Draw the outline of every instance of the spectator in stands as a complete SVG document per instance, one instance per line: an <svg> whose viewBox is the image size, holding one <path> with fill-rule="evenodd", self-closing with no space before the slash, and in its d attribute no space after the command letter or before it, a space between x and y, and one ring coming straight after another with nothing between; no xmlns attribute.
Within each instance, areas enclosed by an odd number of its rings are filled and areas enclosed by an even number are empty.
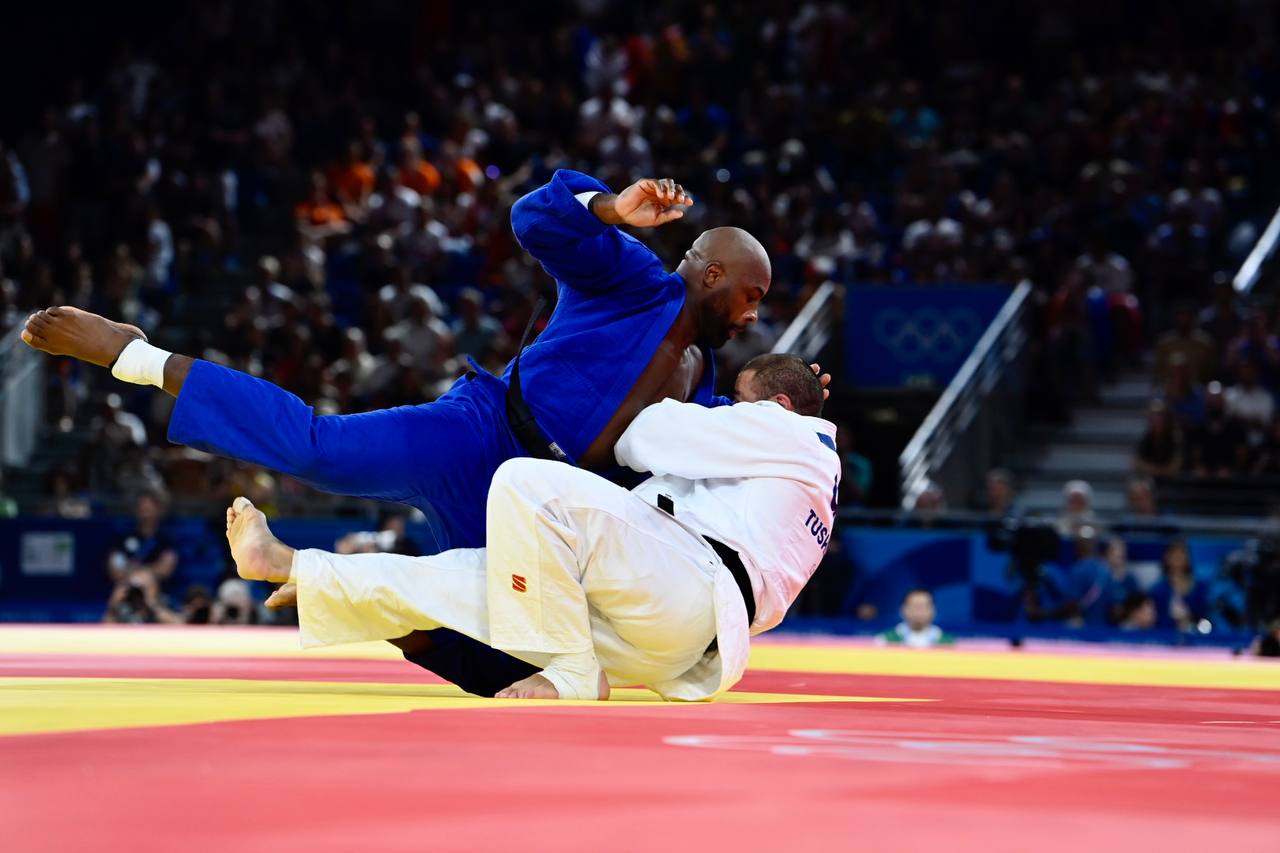
<svg viewBox="0 0 1280 853"><path fill-rule="evenodd" d="M183 597L183 603L180 615L183 624L210 624L212 611L212 600L208 589L200 584L192 584L187 590Z"/></svg>
<svg viewBox="0 0 1280 853"><path fill-rule="evenodd" d="M333 193L348 219L361 220L369 197L373 189L375 176L373 170L364 159L362 145L358 139L353 139L348 142L341 160L330 167L326 177Z"/></svg>
<svg viewBox="0 0 1280 853"><path fill-rule="evenodd" d="M39 510L40 514L67 519L78 519L87 518L92 515L92 505L77 485L78 475L74 468L69 466L55 469L50 472L45 490L47 496Z"/></svg>
<svg viewBox="0 0 1280 853"><path fill-rule="evenodd" d="M1259 384L1259 370L1252 360L1242 360L1237 367L1238 384L1226 389L1224 399L1227 416L1236 420L1244 430L1247 444L1252 448L1260 446L1276 409L1273 394Z"/></svg>
<svg viewBox="0 0 1280 853"><path fill-rule="evenodd" d="M144 492L137 497L136 501L134 526L131 531L118 539L108 553L106 568L109 577L118 584L141 575L146 575L154 580L157 588L172 576L178 564L178 554L171 541L161 528L165 509L163 499L158 493Z"/></svg>
<svg viewBox="0 0 1280 853"><path fill-rule="evenodd" d="M407 532L408 514L398 511L386 511L382 515L376 532L362 531L349 534L339 539L335 544L335 552L341 554L368 553L390 553L411 556L419 556L422 552L420 546Z"/></svg>
<svg viewBox="0 0 1280 853"><path fill-rule="evenodd" d="M177 623L182 621L181 616L169 609L160 593L160 583L154 572L143 569L132 569L125 572L116 582L108 602L103 621L109 623L143 624L148 623Z"/></svg>
<svg viewBox="0 0 1280 853"><path fill-rule="evenodd" d="M1094 284L1110 297L1116 295L1126 295L1132 293L1133 273L1128 260L1121 255L1111 250L1108 230L1104 228L1097 228L1092 231L1089 244L1085 252L1077 257L1075 266L1088 272Z"/></svg>
<svg viewBox="0 0 1280 853"><path fill-rule="evenodd" d="M453 333L436 315L427 299L416 294L408 301L407 314L401 321L385 330L386 339L399 341L404 352L415 367L424 371L443 365L443 361L453 353Z"/></svg>
<svg viewBox="0 0 1280 853"><path fill-rule="evenodd" d="M1240 366L1246 362L1254 364L1259 384L1271 389L1280 388L1280 337L1272 334L1268 327L1268 318L1264 309L1256 308L1250 312L1243 330L1227 347L1227 367L1239 381Z"/></svg>
<svg viewBox="0 0 1280 853"><path fill-rule="evenodd" d="M1212 339L1195 325L1196 315L1190 305L1182 305L1174 312L1174 328L1161 336L1155 348L1155 381L1159 387L1166 387L1171 380L1171 368L1175 358L1187 367L1192 385L1203 384L1213 377L1215 369L1215 345Z"/></svg>
<svg viewBox="0 0 1280 853"><path fill-rule="evenodd" d="M421 197L429 197L440 188L442 180L439 170L422 156L421 144L416 140L408 139L401 142L398 166L398 175L402 185L412 190Z"/></svg>
<svg viewBox="0 0 1280 853"><path fill-rule="evenodd" d="M889 125L905 142L917 144L927 143L939 133L942 124L941 119L935 110L924 104L919 83L914 80L907 80L902 84L897 107L889 114Z"/></svg>
<svg viewBox="0 0 1280 853"><path fill-rule="evenodd" d="M1117 625L1121 630L1130 631L1136 631L1149 630L1156 627L1158 619L1157 607L1151 595L1145 592L1139 591L1130 594L1121 605Z"/></svg>
<svg viewBox="0 0 1280 853"><path fill-rule="evenodd" d="M1184 540L1175 540L1168 545L1162 558L1163 578L1150 592L1157 614L1156 627L1184 631L1195 629L1200 621L1209 614L1208 585L1196 576L1187 545Z"/></svg>
<svg viewBox="0 0 1280 853"><path fill-rule="evenodd" d="M1177 427L1184 435L1199 428L1205 416L1205 401L1202 386L1193 383L1191 372L1182 353L1177 353L1169 360L1167 380L1161 400L1173 415Z"/></svg>
<svg viewBox="0 0 1280 853"><path fill-rule="evenodd" d="M987 512L995 518L1003 518L1020 514L1020 509L1017 505L1017 493L1012 473L1007 468L993 468L985 475L985 507Z"/></svg>
<svg viewBox="0 0 1280 853"><path fill-rule="evenodd" d="M212 603L210 611L210 623L220 625L245 625L258 624L260 620L257 604L252 597L248 583L238 578L228 578L219 585L216 599Z"/></svg>
<svg viewBox="0 0 1280 853"><path fill-rule="evenodd" d="M1063 506L1055 527L1061 537L1075 537L1083 526L1099 526L1093 506L1094 493L1090 484L1082 480L1071 480L1063 485Z"/></svg>
<svg viewBox="0 0 1280 853"><path fill-rule="evenodd" d="M902 602L900 613L902 620L898 625L878 637L879 641L892 645L902 645L913 648L924 648L954 644L954 638L934 624L936 609L932 595L927 589L915 589L908 592Z"/></svg>
<svg viewBox="0 0 1280 853"><path fill-rule="evenodd" d="M456 307L457 319L454 323L451 331L454 338L456 351L460 355L470 356L481 362L491 350L501 343L503 332L501 324L491 316L484 313L483 296L480 291L474 288L466 288L459 294Z"/></svg>
<svg viewBox="0 0 1280 853"><path fill-rule="evenodd" d="M375 234L400 229L413 220L414 212L420 207L422 200L421 195L401 182L398 169L394 167L386 167L376 175L374 191L370 197L368 204L369 212L366 224Z"/></svg>
<svg viewBox="0 0 1280 853"><path fill-rule="evenodd" d="M1244 431L1238 422L1227 413L1223 390L1219 383L1211 382L1206 390L1206 411L1204 423L1193 435L1190 441L1191 470L1198 477L1210 477L1225 478L1244 468L1248 450Z"/></svg>
<svg viewBox="0 0 1280 853"><path fill-rule="evenodd" d="M1133 469L1139 473L1154 476L1169 476L1181 470L1183 463L1183 433L1170 410L1163 401L1153 400L1149 407L1147 428L1139 442L1134 456Z"/></svg>
<svg viewBox="0 0 1280 853"><path fill-rule="evenodd" d="M1127 548L1122 539L1114 538L1105 543L1104 557L1098 555L1097 535L1093 527L1081 527L1074 543L1075 561L1069 574L1072 597L1078 602L1077 624L1099 627L1120 624L1124 602L1139 589L1135 578L1130 574L1127 558Z"/></svg>
<svg viewBox="0 0 1280 853"><path fill-rule="evenodd" d="M332 200L327 181L322 172L314 172L311 178L311 188L309 194L295 207L295 215L301 228L313 239L323 240L336 235L347 233L351 227L343 207Z"/></svg>
<svg viewBox="0 0 1280 853"><path fill-rule="evenodd" d="M930 480L916 498L912 506L911 517L920 527L932 527L938 516L947 512L947 503L945 493L941 485Z"/></svg>
<svg viewBox="0 0 1280 853"><path fill-rule="evenodd" d="M1129 478L1126 485L1126 507L1128 515L1138 518L1156 518L1159 514L1154 480L1148 475L1137 475Z"/></svg>
<svg viewBox="0 0 1280 853"><path fill-rule="evenodd" d="M1199 313L1198 324L1214 343L1217 363L1225 363L1228 345L1235 340L1244 324L1244 315L1239 306L1233 280L1225 273L1220 272L1214 275L1213 295L1211 304Z"/></svg>

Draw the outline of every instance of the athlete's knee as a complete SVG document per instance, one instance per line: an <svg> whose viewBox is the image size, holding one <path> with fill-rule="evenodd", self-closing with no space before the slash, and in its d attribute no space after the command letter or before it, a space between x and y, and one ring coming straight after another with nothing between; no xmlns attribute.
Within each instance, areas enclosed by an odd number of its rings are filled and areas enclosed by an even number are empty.
<svg viewBox="0 0 1280 853"><path fill-rule="evenodd" d="M557 480L558 469L567 467L564 463L530 458L515 458L502 463L494 474L491 489L510 489L526 492L540 489Z"/></svg>

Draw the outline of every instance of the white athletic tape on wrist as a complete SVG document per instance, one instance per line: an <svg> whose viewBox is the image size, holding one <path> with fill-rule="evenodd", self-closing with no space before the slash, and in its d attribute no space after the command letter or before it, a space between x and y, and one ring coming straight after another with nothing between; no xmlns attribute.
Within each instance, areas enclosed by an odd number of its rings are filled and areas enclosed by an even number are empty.
<svg viewBox="0 0 1280 853"><path fill-rule="evenodd" d="M135 339L124 347L111 369L112 375L119 380L134 384L147 385L163 388L164 374L164 367L171 353L158 348L141 339Z"/></svg>

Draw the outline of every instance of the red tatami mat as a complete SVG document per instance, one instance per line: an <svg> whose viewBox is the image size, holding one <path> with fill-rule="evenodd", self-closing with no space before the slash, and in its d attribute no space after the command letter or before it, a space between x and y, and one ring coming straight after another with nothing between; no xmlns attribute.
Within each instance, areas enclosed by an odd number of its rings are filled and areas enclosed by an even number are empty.
<svg viewBox="0 0 1280 853"><path fill-rule="evenodd" d="M750 672L739 689L780 700L683 706L622 702L610 706L502 705L484 700L404 712L94 729L94 707L84 707L84 731L0 736L0 849L8 851L82 850L183 851L721 850L1012 851L1280 851L1280 692L1265 690L1078 684L838 673ZM145 693L148 679L242 679L246 682L349 682L391 693L420 689L420 671L395 661L207 657L190 659L94 656L0 655L5 685L30 684L34 703L43 683L125 684ZM788 694L930 700L897 702L781 701Z"/></svg>

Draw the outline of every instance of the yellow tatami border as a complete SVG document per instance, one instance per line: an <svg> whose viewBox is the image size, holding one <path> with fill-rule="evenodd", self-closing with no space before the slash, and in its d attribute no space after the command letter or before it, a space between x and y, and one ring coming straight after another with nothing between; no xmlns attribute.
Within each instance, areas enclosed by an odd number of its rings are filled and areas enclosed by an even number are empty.
<svg viewBox="0 0 1280 853"><path fill-rule="evenodd" d="M1190 656L1178 659L1175 649L1166 655L1060 654L1014 650L917 649L771 640L753 645L750 664L752 670L893 676L1014 680L1066 683L1260 690L1280 690L1280 661L1246 658ZM299 647L296 630L277 628L238 628L195 626L52 626L0 625L0 657L4 654L295 657L359 660L402 660L398 651L387 642L363 643L304 651Z"/></svg>
<svg viewBox="0 0 1280 853"><path fill-rule="evenodd" d="M0 736L180 725L236 721L347 715L369 715L452 709L536 708L588 707L603 710L641 706L676 713L699 713L691 709L708 707L708 703L666 703L650 691L638 688L616 688L608 702L559 700L555 701L485 699L468 695L452 685L423 684L222 679L59 678L0 678ZM723 695L717 702L733 704L900 702L930 701L917 699L742 692Z"/></svg>
<svg viewBox="0 0 1280 853"><path fill-rule="evenodd" d="M753 646L750 662L751 669L778 671L916 677L982 679L1086 684L1262 690L1280 690L1280 661L1249 658L1227 658L1220 659L1132 656L1109 654L1052 654L1014 650L971 651L955 648L921 650L904 648L763 643Z"/></svg>

